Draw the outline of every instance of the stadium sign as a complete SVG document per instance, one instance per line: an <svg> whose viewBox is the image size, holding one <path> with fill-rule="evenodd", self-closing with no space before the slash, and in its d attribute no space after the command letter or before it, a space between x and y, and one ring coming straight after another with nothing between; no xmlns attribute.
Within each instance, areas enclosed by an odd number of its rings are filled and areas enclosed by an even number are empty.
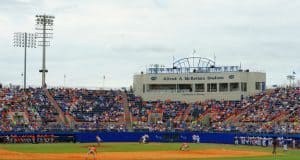
<svg viewBox="0 0 300 160"><path fill-rule="evenodd" d="M158 79L156 78L158 77L152 77L149 79L154 80Z"/></svg>
<svg viewBox="0 0 300 160"><path fill-rule="evenodd" d="M179 80L180 81L184 80L186 81L193 80L191 81L200 80L221 80L226 79L222 76L209 76L205 77L193 76L182 76L178 77L163 77L163 80L168 81L175 81ZM152 77L151 78L152 80Z"/></svg>
<svg viewBox="0 0 300 160"><path fill-rule="evenodd" d="M207 79L210 80L217 80L224 79L224 77L220 76L208 76Z"/></svg>

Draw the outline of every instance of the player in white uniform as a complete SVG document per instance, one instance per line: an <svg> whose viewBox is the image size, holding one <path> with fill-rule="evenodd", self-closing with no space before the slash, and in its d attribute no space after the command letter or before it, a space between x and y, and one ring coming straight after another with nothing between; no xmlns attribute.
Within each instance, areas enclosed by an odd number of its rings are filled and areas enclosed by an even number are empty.
<svg viewBox="0 0 300 160"><path fill-rule="evenodd" d="M100 143L102 140L98 134L96 137L98 147L99 145L100 147Z"/></svg>
<svg viewBox="0 0 300 160"><path fill-rule="evenodd" d="M140 139L139 143L141 143L145 144L149 142L149 135L145 134L146 135L143 135Z"/></svg>

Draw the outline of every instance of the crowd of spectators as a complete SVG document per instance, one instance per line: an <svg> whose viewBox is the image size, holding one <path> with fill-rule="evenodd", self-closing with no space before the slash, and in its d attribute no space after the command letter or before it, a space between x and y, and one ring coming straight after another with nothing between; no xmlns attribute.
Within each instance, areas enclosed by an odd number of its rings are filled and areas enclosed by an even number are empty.
<svg viewBox="0 0 300 160"><path fill-rule="evenodd" d="M37 89L31 89L29 93L30 95L30 97L28 101L28 106L30 106L31 112L28 109L29 114L34 114L32 115L36 117L38 115L33 113L38 113L40 117L43 122L43 124L46 124L50 122L56 122L57 120L58 113L49 100L44 91L40 88ZM32 117L31 115L30 117Z"/></svg>
<svg viewBox="0 0 300 160"><path fill-rule="evenodd" d="M141 131L145 130L152 131L171 131L184 130L187 126L184 120L184 115L188 108L189 104L185 102L175 101L165 100L167 101L142 101L141 97L137 97L132 94L128 96L129 102L128 106L131 113L132 120L133 124L133 129L137 131Z"/></svg>
<svg viewBox="0 0 300 160"><path fill-rule="evenodd" d="M114 90L106 91L99 91L83 89L68 89L60 88L58 89L51 89L50 92L65 114L73 116L76 122L92 122L96 124L99 124L103 122L119 122L124 119L124 107L122 102L123 98L119 93L119 91L112 91Z"/></svg>
<svg viewBox="0 0 300 160"><path fill-rule="evenodd" d="M248 110L250 105L255 105L256 101L262 97L263 97L263 93L261 93L254 96L245 97L239 101L223 101L209 100L202 102L193 103L189 114L190 116L190 120L193 121L197 121L202 119L205 115L209 114L210 121L211 123L222 122L228 119L228 118L239 114L245 110Z"/></svg>
<svg viewBox="0 0 300 160"><path fill-rule="evenodd" d="M166 100L167 101L145 101L140 97L136 96L132 93L123 92L118 90L110 90L106 91L82 89L62 88L49 89L50 94L54 99L61 111L54 107L52 103L47 96L44 89L38 88L30 88L24 91L19 88L2 88L0 91L0 132L15 131L88 131L99 130L111 132L121 132L128 131L128 126L135 131L149 131L153 132L174 131L193 131L216 132L247 132L270 133L300 133L300 88L279 88L252 96L243 98L239 101L223 101L209 100L201 102L190 103ZM71 122L67 125L59 122L58 117L60 112L66 117L71 118ZM131 126L125 121L125 107L128 107Z"/></svg>
<svg viewBox="0 0 300 160"><path fill-rule="evenodd" d="M188 105L182 105L185 103L175 102L180 107L175 107L168 104L174 104L174 102L166 101L145 102L140 98L138 97L130 103L130 108L133 117L134 127L140 129L142 128L151 131L174 131L176 128L182 131L197 131L220 132L248 132L271 133L300 133L300 126L299 122L300 112L300 88L294 88L290 89L284 88L278 88L271 91L260 93L256 95L243 98L241 101L218 101L212 100L201 102L191 103L188 118L184 120L182 119L178 120L176 117L186 112ZM163 116L160 121L154 122L149 115L157 112L162 114ZM173 114L164 114L165 109L170 110L171 108ZM226 121L231 118L236 120L234 121ZM279 124L277 121L284 122Z"/></svg>
<svg viewBox="0 0 300 160"><path fill-rule="evenodd" d="M280 88L268 93L267 93L259 100L255 102L257 103L252 103L250 107L247 110L242 116L241 122L269 122L275 119L281 115L284 114L288 114L292 112L293 110L297 110L298 109L300 104L297 104L299 101L300 96L297 90L292 89Z"/></svg>
<svg viewBox="0 0 300 160"><path fill-rule="evenodd" d="M1 114L0 123L0 131L20 131L18 132L33 131L40 130L47 127L51 122L56 122L57 118L57 113L49 101L44 92L42 88L30 88L25 91L17 87L13 88L2 88L0 91L0 110Z"/></svg>
<svg viewBox="0 0 300 160"><path fill-rule="evenodd" d="M0 109L1 113L0 126L0 131L22 130L21 129L26 121L17 113L21 112L24 112L25 108L24 105L27 99L28 99L28 95L17 88L15 89L9 88L5 88L1 90L0 97Z"/></svg>

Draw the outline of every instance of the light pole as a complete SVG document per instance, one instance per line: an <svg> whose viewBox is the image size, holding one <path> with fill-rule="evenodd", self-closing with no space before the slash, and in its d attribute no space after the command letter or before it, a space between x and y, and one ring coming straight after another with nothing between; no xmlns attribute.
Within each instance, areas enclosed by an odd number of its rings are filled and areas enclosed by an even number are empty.
<svg viewBox="0 0 300 160"><path fill-rule="evenodd" d="M289 81L290 86L289 84L290 88L294 87L294 81L296 77L295 75L288 75L287 78ZM292 82L293 80L293 84L292 86Z"/></svg>
<svg viewBox="0 0 300 160"><path fill-rule="evenodd" d="M66 74L64 74L64 84L63 88L65 88L66 80Z"/></svg>
<svg viewBox="0 0 300 160"><path fill-rule="evenodd" d="M50 32L53 30L53 19L55 18L54 16L44 15L36 15L36 29L38 32L38 37L36 38L42 39L38 41L38 45L41 46L42 46L43 50L42 69L41 69L38 71L42 73L42 87L46 88L46 74L48 71L46 68L46 46L50 46L50 40L53 36L53 33Z"/></svg>
<svg viewBox="0 0 300 160"><path fill-rule="evenodd" d="M27 71L27 48L36 48L36 34L32 33L22 32L15 32L14 35L13 43L14 47L24 47L24 77L23 75L24 81L24 90L26 89L26 85Z"/></svg>
<svg viewBox="0 0 300 160"><path fill-rule="evenodd" d="M104 74L103 76L103 90L105 90L104 88L105 84L104 86L105 83L105 80L106 78Z"/></svg>

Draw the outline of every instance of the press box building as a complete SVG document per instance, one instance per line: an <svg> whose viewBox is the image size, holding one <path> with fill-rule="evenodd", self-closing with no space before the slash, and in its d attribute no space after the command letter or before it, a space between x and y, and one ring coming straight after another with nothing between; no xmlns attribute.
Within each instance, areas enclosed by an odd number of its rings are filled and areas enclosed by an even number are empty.
<svg viewBox="0 0 300 160"><path fill-rule="evenodd" d="M196 57L190 57L188 58L183 58L173 62L173 66L170 68L162 67L158 65L154 65L151 67L147 68L146 73L141 72L140 74L134 75L133 90L136 95L140 96L145 100L151 101L152 100L163 100L184 101L189 102L202 101L211 99L222 100L239 100L243 97L255 94L265 90L266 86L266 73L262 72L252 72L248 70L242 70L240 66L216 66L216 62L208 58Z"/></svg>

